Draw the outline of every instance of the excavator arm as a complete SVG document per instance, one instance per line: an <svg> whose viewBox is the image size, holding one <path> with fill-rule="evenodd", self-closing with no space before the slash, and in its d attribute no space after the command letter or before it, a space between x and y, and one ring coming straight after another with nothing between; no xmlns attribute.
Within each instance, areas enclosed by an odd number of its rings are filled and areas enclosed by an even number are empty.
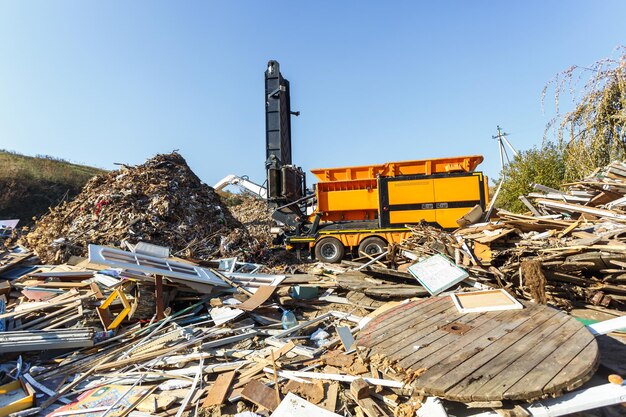
<svg viewBox="0 0 626 417"><path fill-rule="evenodd" d="M231 174L225 177L216 183L213 188L218 191L223 189L229 185L235 185L246 191L247 191L263 199L267 199L267 189L264 187L253 182L249 180L247 176L238 176Z"/></svg>

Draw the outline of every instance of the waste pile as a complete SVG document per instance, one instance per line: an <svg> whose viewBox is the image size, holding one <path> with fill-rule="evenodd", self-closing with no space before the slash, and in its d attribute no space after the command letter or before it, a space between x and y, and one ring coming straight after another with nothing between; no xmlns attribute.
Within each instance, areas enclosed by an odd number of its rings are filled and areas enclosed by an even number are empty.
<svg viewBox="0 0 626 417"><path fill-rule="evenodd" d="M345 261L340 265L310 264L306 274L272 275L258 272L264 265L240 262L235 258L217 259L199 264L166 256L166 248L138 243L133 252L104 246L89 245L89 258L74 257L69 264L43 266L33 253L20 247L0 253L0 390L8 394L12 411L25 410L19 415L80 416L175 416L190 415L247 417L270 416L431 416L434 410L443 410L441 402L433 397L424 397L404 374L396 373L387 361L362 354L360 346L381 332L370 324L397 317L392 308L403 310L432 301L447 302L443 297L429 297L429 291L402 278L410 275L378 265L366 265ZM434 317L432 330L438 333L445 322L436 322ZM463 344L454 344L438 353L459 350ZM474 416L471 411L456 416Z"/></svg>
<svg viewBox="0 0 626 417"><path fill-rule="evenodd" d="M111 245L121 248L124 241L132 244L142 241L171 247L176 254L190 258L208 259L233 250L246 251L247 236L239 223L222 203L216 192L202 182L191 170L182 156L177 153L156 156L140 166L124 166L119 170L97 176L90 180L79 195L71 201L50 209L50 213L38 220L33 230L20 242L35 251L45 263L64 263L72 256L86 256L88 243Z"/></svg>
<svg viewBox="0 0 626 417"><path fill-rule="evenodd" d="M461 228L450 234L427 226L412 226L413 236L399 247L413 254L425 255L443 253L465 265L480 282L509 289L520 297L554 305L567 310L577 306L593 305L622 311L626 310L626 163L615 162L576 182L567 185L567 190L562 191L535 184L536 192L520 197L531 211L524 215L498 210L498 220Z"/></svg>
<svg viewBox="0 0 626 417"><path fill-rule="evenodd" d="M243 193L240 197L241 203L229 207L231 212L235 218L242 223L252 238L256 240L261 244L268 246L272 244L272 237L270 229L276 225L275 221L271 217L272 212L269 208L266 201L257 197Z"/></svg>
<svg viewBox="0 0 626 417"><path fill-rule="evenodd" d="M229 206L230 211L235 218L240 221L248 237L246 243L247 251L247 255L246 259L256 262L260 262L269 267L277 268L284 267L292 267L299 262L294 253L284 251L282 248L276 248L273 242L274 238L271 232L272 227L276 227L276 222L271 218L272 211L268 206L266 201L253 195L243 193L237 197L242 201L237 204Z"/></svg>
<svg viewBox="0 0 626 417"><path fill-rule="evenodd" d="M614 164L560 192L537 185L538 192L524 197L531 214L519 215L500 210L496 221L467 226L450 233L424 225L411 226L412 237L384 253L338 264L300 263L297 273L284 266L285 252L270 249L270 217L264 203L250 198L229 211L211 188L201 183L178 154L157 155L145 164L94 178L75 200L51 211L24 240L25 245L0 249L0 415L179 417L185 415L250 417L340 416L377 417L487 417L529 415L559 415L622 402L626 392L622 378L624 347L615 348L612 358L602 350L602 336L626 327L624 308L626 265L626 211L621 208L626 195L626 165ZM616 319L587 324L562 311L578 307L595 308ZM624 411L617 405L592 416L612 417Z"/></svg>
<svg viewBox="0 0 626 417"><path fill-rule="evenodd" d="M419 397L412 398L402 382L384 379L360 360L352 347L360 326L378 314L375 307L352 304L338 286L334 271L349 271L351 267L312 265L310 274L272 275L258 272L264 265L238 262L236 258L216 259L201 265L177 258L156 256L167 248L139 243L133 252L105 246L88 245L89 258L73 257L70 264L42 265L34 253L20 247L0 253L0 323L0 352L3 358L0 385L8 382L15 400L34 415L70 415L80 410L81 415L177 415L200 408L207 415L269 415L297 402L308 415L354 415L355 407L385 411L419 409ZM357 380L358 397L351 396L350 385ZM367 275L352 271L352 279L369 279ZM378 387L369 393L370 382Z"/></svg>

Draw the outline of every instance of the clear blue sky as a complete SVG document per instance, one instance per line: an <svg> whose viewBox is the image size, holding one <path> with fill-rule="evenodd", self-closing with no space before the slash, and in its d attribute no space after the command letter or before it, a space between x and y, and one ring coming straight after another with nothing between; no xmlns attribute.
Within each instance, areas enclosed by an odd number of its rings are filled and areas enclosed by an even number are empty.
<svg viewBox="0 0 626 417"><path fill-rule="evenodd" d="M511 133L510 140L520 150L541 143L545 124L553 114L553 107L541 108L541 89L558 72L574 64L585 65L613 54L615 46L626 43L625 1L397 1L56 1L0 0L0 147L31 155L46 154L105 168L114 168L113 162L138 164L155 154L178 149L201 178L210 185L230 172L264 181L264 122L263 75L268 59L276 59L292 86L292 108L303 113L293 121L294 162L306 169L467 154L484 154L483 170L495 178L500 168L496 143L491 138L498 124Z"/></svg>

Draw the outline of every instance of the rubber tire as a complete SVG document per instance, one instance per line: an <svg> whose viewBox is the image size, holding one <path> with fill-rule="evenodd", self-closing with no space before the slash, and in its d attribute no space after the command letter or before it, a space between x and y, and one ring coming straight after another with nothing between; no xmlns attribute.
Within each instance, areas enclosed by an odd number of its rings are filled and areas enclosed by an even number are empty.
<svg viewBox="0 0 626 417"><path fill-rule="evenodd" d="M387 249L387 244L382 238L374 236L366 238L359 244L358 251L358 256L362 256L361 253L362 252L366 253L371 256L374 256L383 252ZM371 250L376 246L379 250L372 253Z"/></svg>
<svg viewBox="0 0 626 417"><path fill-rule="evenodd" d="M344 257L345 249L342 243L338 239L331 237L320 239L315 246L315 256L317 260L327 263L337 263L341 261Z"/></svg>

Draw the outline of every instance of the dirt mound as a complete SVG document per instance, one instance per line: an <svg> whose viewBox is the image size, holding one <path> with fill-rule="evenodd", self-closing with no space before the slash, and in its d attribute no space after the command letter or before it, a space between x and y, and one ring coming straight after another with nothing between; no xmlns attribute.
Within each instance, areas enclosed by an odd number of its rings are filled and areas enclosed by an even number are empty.
<svg viewBox="0 0 626 417"><path fill-rule="evenodd" d="M125 241L132 243L143 241L171 247L174 255L191 258L204 259L231 255L233 251L247 251L247 234L239 221L235 219L212 188L202 183L189 167L183 157L177 153L158 155L139 166L127 167L95 177L89 181L75 199L57 206L36 222L34 229L24 239L24 244L35 251L44 262L55 263L66 262L71 255L86 256L88 243L119 246Z"/></svg>

